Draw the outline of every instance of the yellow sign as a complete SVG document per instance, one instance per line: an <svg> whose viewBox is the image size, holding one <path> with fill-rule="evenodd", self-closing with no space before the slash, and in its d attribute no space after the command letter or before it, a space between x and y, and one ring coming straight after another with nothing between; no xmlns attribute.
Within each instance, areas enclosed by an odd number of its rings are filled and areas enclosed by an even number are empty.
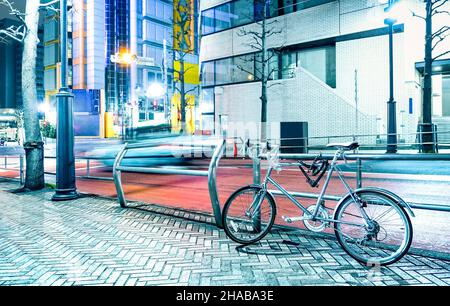
<svg viewBox="0 0 450 306"><path fill-rule="evenodd" d="M186 116L186 129L188 134L193 134L195 131L195 95L186 95L186 106L185 110ZM174 94L172 98L171 105L172 105L171 110L171 123L173 132L180 132L181 128L181 111L180 94Z"/></svg>
<svg viewBox="0 0 450 306"><path fill-rule="evenodd" d="M175 50L182 51L188 53L194 53L195 45L195 30L194 5L193 0L173 0L173 15L174 19L173 36L173 47Z"/></svg>
<svg viewBox="0 0 450 306"><path fill-rule="evenodd" d="M200 83L199 70L199 65L185 62L184 65L184 72L185 84L199 85ZM174 81L177 82L179 81L179 73L183 73L181 71L181 65L179 61L174 61Z"/></svg>

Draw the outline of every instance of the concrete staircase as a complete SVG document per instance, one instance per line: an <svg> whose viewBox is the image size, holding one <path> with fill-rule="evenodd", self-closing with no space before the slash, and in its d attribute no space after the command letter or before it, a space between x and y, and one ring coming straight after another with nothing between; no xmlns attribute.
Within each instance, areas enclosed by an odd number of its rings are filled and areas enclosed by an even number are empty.
<svg viewBox="0 0 450 306"><path fill-rule="evenodd" d="M438 142L441 144L445 144L450 145L450 117L437 117L433 118L433 123L437 125L438 137Z"/></svg>

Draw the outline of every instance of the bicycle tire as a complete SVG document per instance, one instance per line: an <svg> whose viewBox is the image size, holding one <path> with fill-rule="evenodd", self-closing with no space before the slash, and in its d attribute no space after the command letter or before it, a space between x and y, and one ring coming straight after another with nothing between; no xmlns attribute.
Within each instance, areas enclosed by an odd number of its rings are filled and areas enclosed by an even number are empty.
<svg viewBox="0 0 450 306"><path fill-rule="evenodd" d="M276 213L276 205L275 200L271 194L267 192L263 195L266 200L270 208L271 213L269 221L266 226L264 230L259 233L256 238L250 239L243 239L239 237L231 230L230 225L230 220L236 217L229 217L230 209L238 196L246 192L252 192L253 194L257 194L263 189L258 186L245 186L235 191L227 200L224 206L222 213L222 222L224 230L227 236L232 240L240 244L246 245L254 243L264 238L270 231L275 221Z"/></svg>
<svg viewBox="0 0 450 306"><path fill-rule="evenodd" d="M404 222L405 236L398 250L392 255L382 258L366 257L358 254L349 247L341 230L340 229L340 223L336 222L334 224L335 235L339 243L346 252L346 253L359 262L367 266L372 266L377 265L384 266L392 264L401 259L408 251L411 245L413 237L413 230L410 218L403 207L399 205L394 199L383 193L375 191L358 191L357 196L362 199L367 196L374 196L384 200L389 204L384 204L382 205L376 204L374 205L382 206L391 205L399 215ZM352 197L349 197L341 202L335 211L334 220L337 221L342 217L343 210L353 203L355 203ZM387 244L383 244L384 249L393 248Z"/></svg>

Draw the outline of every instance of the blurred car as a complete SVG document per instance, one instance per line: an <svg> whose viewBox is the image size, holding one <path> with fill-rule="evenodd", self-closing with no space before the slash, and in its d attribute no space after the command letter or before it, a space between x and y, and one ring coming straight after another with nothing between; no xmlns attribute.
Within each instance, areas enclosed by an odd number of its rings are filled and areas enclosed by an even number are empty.
<svg viewBox="0 0 450 306"><path fill-rule="evenodd" d="M121 164L122 166L139 167L169 166L186 164L194 159L203 158L207 158L211 156L217 142L216 138L201 136L174 136L170 135L160 136L149 139L135 141L129 145L136 148L130 149L125 156ZM124 144L115 144L111 145L105 144L100 148L98 147L90 151L86 152L85 156L92 159L96 159L108 167L112 167L117 154L123 149Z"/></svg>

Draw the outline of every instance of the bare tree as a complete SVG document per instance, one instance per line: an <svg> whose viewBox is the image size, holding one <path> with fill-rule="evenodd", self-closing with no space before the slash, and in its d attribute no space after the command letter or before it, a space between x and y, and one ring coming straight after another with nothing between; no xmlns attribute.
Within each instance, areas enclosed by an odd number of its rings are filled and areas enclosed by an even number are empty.
<svg viewBox="0 0 450 306"><path fill-rule="evenodd" d="M17 26L10 26L9 28L0 30L0 36L4 42L8 38L23 44L22 65L22 77L23 117L23 122L25 133L25 141L23 145L26 153L26 174L24 190L38 190L45 187L44 174L44 150L39 123L38 107L37 103L36 70L37 47L39 43L38 35L39 13L41 9L57 2L53 1L42 5L39 0L30 0L26 1L26 8L24 13L15 8L13 2L6 0L0 0L0 6L6 7L9 11L21 24Z"/></svg>
<svg viewBox="0 0 450 306"><path fill-rule="evenodd" d="M414 16L424 20L425 24L425 63L423 81L423 93L422 116L422 124L423 128L422 141L422 149L424 153L435 153L435 148L433 144L432 115L432 68L433 62L445 55L450 53L450 49L438 54L434 54L437 48L450 34L450 19L448 24L441 27L433 32L433 20L435 16L443 14L450 17L450 11L443 9L448 6L448 0L424 0L425 4L425 16L413 12Z"/></svg>
<svg viewBox="0 0 450 306"><path fill-rule="evenodd" d="M278 56L279 50L283 48L271 49L268 46L268 39L273 36L281 34L282 30L278 25L278 20L268 21L269 16L270 17L268 8L273 0L261 0L257 2L254 12L254 15L256 27L251 26L240 29L238 35L241 37L247 37L249 42L245 43L252 48L256 53L255 57L250 60L256 63L254 66L256 77L261 83L261 93L260 97L261 103L261 127L260 142L264 144L267 140L267 112L268 98L267 94L270 87L277 84L273 84L269 85L268 82L274 79L273 75L279 71L277 65L270 67L270 64L274 58ZM247 70L244 66L238 64L237 68L252 75L252 72Z"/></svg>
<svg viewBox="0 0 450 306"><path fill-rule="evenodd" d="M174 29L173 37L174 41L173 51L174 55L174 60L179 63L179 66L173 68L174 75L175 91L180 94L181 129L181 133L186 133L186 109L189 101L188 96L193 93L198 89L198 85L190 89L187 89L186 77L193 68L193 66L186 67L187 65L187 57L195 52L194 19L195 18L193 6L193 0L174 0L174 11L176 12L173 19Z"/></svg>

